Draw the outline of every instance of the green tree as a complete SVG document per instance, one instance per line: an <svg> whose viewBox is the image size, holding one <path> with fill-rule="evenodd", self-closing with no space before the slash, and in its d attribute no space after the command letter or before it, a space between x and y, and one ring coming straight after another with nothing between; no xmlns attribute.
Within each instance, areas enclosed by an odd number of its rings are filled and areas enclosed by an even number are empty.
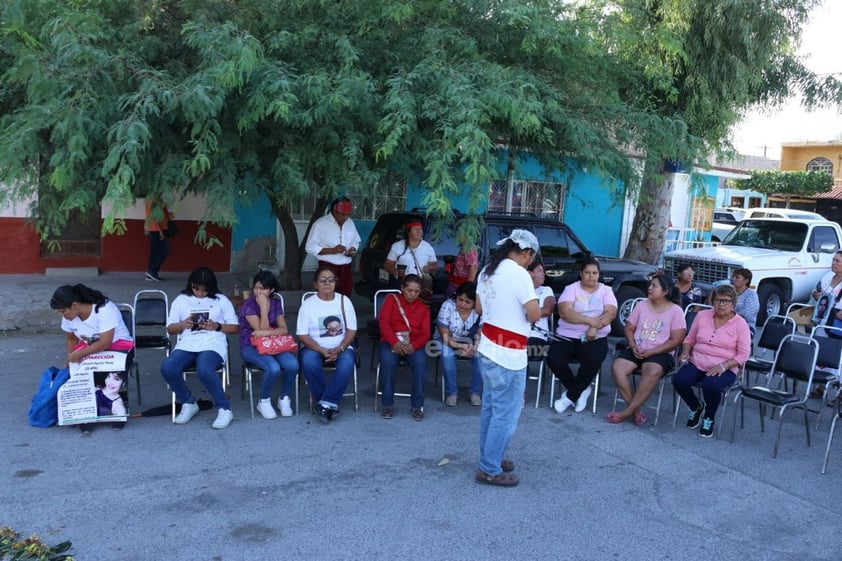
<svg viewBox="0 0 842 561"><path fill-rule="evenodd" d="M730 149L729 132L745 110L756 104L776 104L795 92L804 92L806 104L841 103L839 81L815 76L800 64L794 53L799 41L802 27L819 0L596 0L604 19L603 41L623 61L624 101L632 107L642 108L677 123L671 135L663 128L651 128L640 133L638 147L644 155L644 171L632 233L625 257L656 263L663 248L673 184L662 180L666 162L679 162L688 167L705 160L710 154L726 152Z"/></svg>
<svg viewBox="0 0 842 561"><path fill-rule="evenodd" d="M830 191L833 187L833 177L827 172L777 171L755 171L748 180L741 182L741 187L769 195L780 194L786 195L789 202L789 196L809 197Z"/></svg>

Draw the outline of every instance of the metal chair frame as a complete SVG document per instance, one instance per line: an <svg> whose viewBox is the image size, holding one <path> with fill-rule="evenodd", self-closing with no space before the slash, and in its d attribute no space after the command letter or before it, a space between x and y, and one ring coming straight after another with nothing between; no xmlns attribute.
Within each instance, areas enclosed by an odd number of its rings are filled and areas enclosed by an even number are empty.
<svg viewBox="0 0 842 561"><path fill-rule="evenodd" d="M130 377L133 370L136 382L138 405L142 404L141 394L140 373L140 368L138 363L136 350L133 350L128 357L130 361L125 370ZM127 303L115 303L120 311L123 321L134 340L134 310L133 306Z"/></svg>
<svg viewBox="0 0 842 561"><path fill-rule="evenodd" d="M139 349L163 350L166 358L171 354L172 346L170 337L166 330L168 320L169 304L167 295L163 290L148 289L139 291L134 296L132 307L133 311L131 331L135 344L135 364L137 364L138 353ZM144 330L158 327L162 329L164 333L155 335L139 333ZM138 403L140 403L140 370L138 365L137 373Z"/></svg>
<svg viewBox="0 0 842 561"><path fill-rule="evenodd" d="M811 444L807 403L810 398L810 393L819 353L819 342L809 336L792 334L785 337L781 342L776 353L775 360L770 368L769 373L779 373L793 381L793 392L771 388L766 385L749 387L741 384L735 398L735 409L731 440L734 441L737 421L736 403L740 402L741 429L744 427L744 399L753 399L759 403L761 432L765 432L764 417L764 409L766 405L780 410L777 434L774 444L772 457L777 457L784 415L789 408L801 408L804 412L804 421L808 448ZM806 382L803 391L798 393L796 383L800 381Z"/></svg>

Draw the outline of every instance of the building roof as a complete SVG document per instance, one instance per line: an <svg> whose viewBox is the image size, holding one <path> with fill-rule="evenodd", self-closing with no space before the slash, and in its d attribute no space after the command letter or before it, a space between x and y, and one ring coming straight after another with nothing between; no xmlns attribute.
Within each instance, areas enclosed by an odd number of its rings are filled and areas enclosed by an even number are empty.
<svg viewBox="0 0 842 561"><path fill-rule="evenodd" d="M817 194L812 198L819 199L825 199L842 200L842 180L835 180L833 189L826 193Z"/></svg>

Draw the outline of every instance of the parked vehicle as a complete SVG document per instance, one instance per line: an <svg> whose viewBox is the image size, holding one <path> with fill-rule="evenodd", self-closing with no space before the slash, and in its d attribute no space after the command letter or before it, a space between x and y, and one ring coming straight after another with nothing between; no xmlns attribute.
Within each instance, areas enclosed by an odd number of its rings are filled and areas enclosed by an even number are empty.
<svg viewBox="0 0 842 561"><path fill-rule="evenodd" d="M761 325L768 316L783 313L788 302L807 302L818 281L830 268L833 254L840 249L842 230L838 224L821 219L779 218L746 218L717 246L673 251L665 254L665 272L673 278L677 277L677 269L683 262L692 265L695 272L695 282L708 291L714 282L730 278L735 268L747 268L753 272L752 286L758 293L761 308L757 320Z"/></svg>
<svg viewBox="0 0 842 561"><path fill-rule="evenodd" d="M640 262L594 255L565 224L553 219L519 215L489 214L484 217L484 226L478 246L481 267L494 249L497 241L507 236L513 229L520 228L531 230L541 242L541 258L544 263L547 284L557 295L569 284L579 279L579 265L586 257L596 257L601 267L601 282L612 287L618 301L619 312L613 328L615 334L621 335L634 299L645 296L650 276L656 271L656 267ZM424 216L423 211L385 213L379 218L358 257L360 279L355 286L357 293L371 297L378 290L390 286L390 276L382 267L390 247L397 239L403 225L410 221L421 220L425 226L425 238L435 249L440 265L435 277L434 292L443 298L447 283L444 261L458 253L459 247L451 225L441 227L441 236L435 240L431 234L436 218Z"/></svg>
<svg viewBox="0 0 842 561"><path fill-rule="evenodd" d="M711 234L711 241L720 243L743 218L745 210L738 208L716 208L714 212Z"/></svg>
<svg viewBox="0 0 842 561"><path fill-rule="evenodd" d="M754 208L746 211L742 219L757 218L783 218L795 220L826 220L823 216L817 213L798 209L778 208Z"/></svg>

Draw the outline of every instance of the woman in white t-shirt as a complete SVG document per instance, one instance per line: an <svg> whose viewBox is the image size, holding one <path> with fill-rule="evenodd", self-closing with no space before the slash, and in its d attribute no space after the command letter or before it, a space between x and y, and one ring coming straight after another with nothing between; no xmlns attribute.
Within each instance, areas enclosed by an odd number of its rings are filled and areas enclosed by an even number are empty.
<svg viewBox="0 0 842 561"><path fill-rule="evenodd" d="M82 284L60 286L54 293L50 302L51 307L62 315L61 328L66 334L67 362L79 362L83 357L109 349L128 351L133 348L133 340L118 308L100 292Z"/></svg>
<svg viewBox="0 0 842 561"><path fill-rule="evenodd" d="M301 369L306 380L314 402L314 412L322 423L328 424L340 412L339 405L354 370L356 357L353 345L357 329L357 320L354 307L350 299L336 292L336 276L331 268L319 265L314 275L315 295L304 300L298 312L296 331L301 344L300 359ZM323 370L325 364L336 367L333 375L328 382Z"/></svg>
<svg viewBox="0 0 842 561"><path fill-rule="evenodd" d="M432 246L423 239L423 224L419 221L406 223L404 239L396 242L392 245L387 255L383 268L396 278L410 274L415 274L423 277L424 274L432 274L438 267L437 257Z"/></svg>
<svg viewBox="0 0 842 561"><path fill-rule="evenodd" d="M547 362L554 374L566 388L559 399L554 402L554 408L559 414L575 403L575 412L582 412L586 407L591 391L590 386L608 352L607 338L617 311L617 302L611 288L599 282L600 271L598 261L588 258L581 266L580 280L567 286L558 300L559 321L556 332L558 336L550 346ZM576 375L571 372L570 361L578 359L579 365Z"/></svg>
<svg viewBox="0 0 842 561"><path fill-rule="evenodd" d="M546 353L548 334L551 328L550 323L550 319L555 308L555 296L551 288L544 285L545 279L545 270L542 262L536 260L526 268L532 279L534 289L538 298L538 304L541 311L541 318L534 324L538 329L533 328L530 333L528 342L530 357L534 356L534 353L540 353L543 357Z"/></svg>
<svg viewBox="0 0 842 561"><path fill-rule="evenodd" d="M686 333L686 325L683 312L676 303L681 299L680 291L661 274L651 278L648 289L648 299L638 303L628 318L625 328L625 335L628 345L612 362L612 377L616 387L627 405L624 410L607 413L607 420L612 423L620 423L632 417L636 426L643 426L648 421L642 407L664 375L673 369L675 364L673 353L683 340ZM638 368L641 373L640 383L633 389L630 377Z"/></svg>
<svg viewBox="0 0 842 561"><path fill-rule="evenodd" d="M216 429L225 429L233 419L230 403L217 371L228 359L228 349L227 334L237 334L239 327L237 315L230 300L220 292L215 274L209 268L199 267L190 274L185 289L173 300L169 314L167 329L168 334L178 336L175 348L161 366L162 375L183 407L175 420L175 424L186 424L200 410L183 376L184 369L195 366L198 377L211 396L218 411L217 418L211 426Z"/></svg>
<svg viewBox="0 0 842 561"><path fill-rule="evenodd" d="M534 260L539 251L538 240L531 231L517 229L498 243L499 247L478 277L476 312L484 317L477 349L483 386L480 432L480 462L474 479L486 484L510 487L518 484L518 478L512 472L515 463L503 457L515 432L522 405L527 363L527 341L531 328L530 323L540 319L540 310L531 279L525 268Z"/></svg>

